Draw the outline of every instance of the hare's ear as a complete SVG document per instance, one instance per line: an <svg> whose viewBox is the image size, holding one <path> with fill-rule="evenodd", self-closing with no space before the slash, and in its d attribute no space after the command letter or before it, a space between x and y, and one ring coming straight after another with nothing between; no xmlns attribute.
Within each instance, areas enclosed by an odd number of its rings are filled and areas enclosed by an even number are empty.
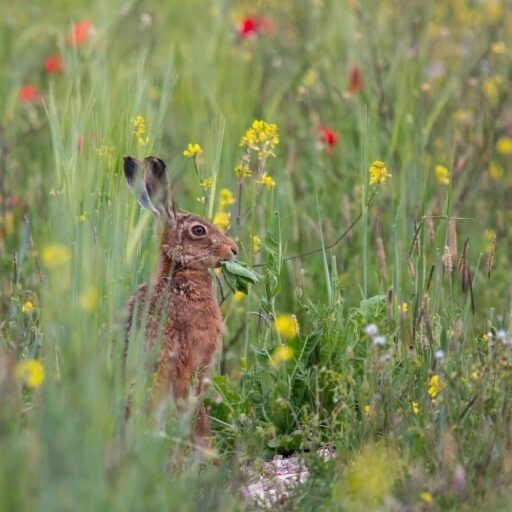
<svg viewBox="0 0 512 512"><path fill-rule="evenodd" d="M132 191L142 207L151 211L158 216L164 213L170 216L174 216L174 212L169 212L168 199L168 185L165 162L155 157L149 157L145 158L143 164L135 158L127 155L124 159L124 172L128 186ZM143 172L140 171L143 166Z"/></svg>

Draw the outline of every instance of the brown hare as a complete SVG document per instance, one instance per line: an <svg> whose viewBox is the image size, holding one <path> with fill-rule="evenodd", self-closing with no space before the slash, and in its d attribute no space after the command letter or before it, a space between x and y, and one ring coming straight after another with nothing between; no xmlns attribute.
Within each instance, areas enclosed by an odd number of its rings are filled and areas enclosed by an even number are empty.
<svg viewBox="0 0 512 512"><path fill-rule="evenodd" d="M206 220L190 214L176 213L173 199L169 197L166 166L162 160L151 156L144 159L143 163L128 155L124 160L124 173L129 186L135 194L141 206L152 211L160 220L162 231L157 269L150 284L144 284L131 297L128 303L127 339L132 328L145 322L145 349L150 350L160 339L160 348L157 363L155 386L159 395L170 393L178 403L187 398L194 382L193 392L198 400L198 408L193 431L193 442L202 446L207 444L210 434L209 420L202 399L215 356L220 347L223 330L222 318L212 287L212 277L209 270L219 265L220 261L234 259L239 251L235 242Z"/></svg>

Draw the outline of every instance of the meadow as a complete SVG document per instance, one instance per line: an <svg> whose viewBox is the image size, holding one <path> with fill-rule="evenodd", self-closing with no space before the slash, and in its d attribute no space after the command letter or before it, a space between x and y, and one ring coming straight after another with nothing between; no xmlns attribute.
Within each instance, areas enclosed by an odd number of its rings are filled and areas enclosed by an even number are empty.
<svg viewBox="0 0 512 512"><path fill-rule="evenodd" d="M242 491L274 456L299 457L310 478L271 506L276 510L368 511L510 510L512 494L512 231L512 178L512 5L510 0L142 0L0 2L0 433L0 509L5 511L144 510L256 510L262 508ZM216 273L216 289L226 325L224 343L206 400L213 431L212 449L200 457L190 446L190 415L177 413L171 401L163 408L149 408L154 362L143 350L143 334L135 333L130 341L124 376L121 371L126 303L132 292L153 275L158 247L153 216L141 210L125 185L122 166L124 155L154 155L166 160L178 208L206 217L237 240L240 259L257 273L260 281L234 293L223 273ZM125 407L130 396L131 416L125 420Z"/></svg>

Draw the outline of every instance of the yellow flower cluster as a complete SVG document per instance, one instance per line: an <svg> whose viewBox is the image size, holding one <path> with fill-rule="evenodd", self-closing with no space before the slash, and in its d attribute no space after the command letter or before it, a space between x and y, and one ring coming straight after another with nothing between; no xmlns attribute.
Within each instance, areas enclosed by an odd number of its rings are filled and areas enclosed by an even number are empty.
<svg viewBox="0 0 512 512"><path fill-rule="evenodd" d="M299 332L299 327L297 319L295 315L285 314L280 314L275 317L274 323L274 328L283 338L288 339L294 338Z"/></svg>
<svg viewBox="0 0 512 512"><path fill-rule="evenodd" d="M43 262L45 266L52 270L56 270L61 268L68 263L70 259L70 255L69 251L65 246L58 244L53 244L48 246L43 249L41 257Z"/></svg>
<svg viewBox="0 0 512 512"><path fill-rule="evenodd" d="M220 208L223 209L235 203L236 202L234 197L232 193L229 189L225 188L224 188L220 190Z"/></svg>
<svg viewBox="0 0 512 512"><path fill-rule="evenodd" d="M500 137L497 141L495 147L497 152L503 155L508 155L512 154L512 138L503 136L505 137Z"/></svg>
<svg viewBox="0 0 512 512"><path fill-rule="evenodd" d="M219 209L216 213L213 220L213 224L219 228L223 232L229 227L230 221L230 213L226 211L226 208L230 206L236 202L234 197L231 191L226 188L220 189Z"/></svg>
<svg viewBox="0 0 512 512"><path fill-rule="evenodd" d="M34 307L32 301L28 300L24 302L22 306L22 313L26 314L30 314L33 311Z"/></svg>
<svg viewBox="0 0 512 512"><path fill-rule="evenodd" d="M438 394L442 391L444 387L439 381L439 377L437 374L433 374L429 380L428 395L432 397L432 398L436 398Z"/></svg>
<svg viewBox="0 0 512 512"><path fill-rule="evenodd" d="M252 172L249 167L247 162L243 161L242 163L236 166L234 170L235 174L235 175L238 179L242 179L245 177L250 177L252 176Z"/></svg>
<svg viewBox="0 0 512 512"><path fill-rule="evenodd" d="M388 177L391 177L391 174L389 174L384 162L377 160L371 164L369 168L370 178L370 185L375 185L384 183Z"/></svg>
<svg viewBox="0 0 512 512"><path fill-rule="evenodd" d="M255 151L257 151L260 158L264 158L270 155L274 156L273 150L279 143L278 126L274 123L268 123L262 120L255 120L240 141L240 147L247 147Z"/></svg>
<svg viewBox="0 0 512 512"><path fill-rule="evenodd" d="M261 247L261 238L257 235L252 235L251 238L252 243L252 247L253 253L257 253L260 251Z"/></svg>
<svg viewBox="0 0 512 512"><path fill-rule="evenodd" d="M230 215L227 211L219 210L215 215L213 219L213 224L217 227L218 227L220 231L224 232L229 227L230 221Z"/></svg>
<svg viewBox="0 0 512 512"><path fill-rule="evenodd" d="M200 185L206 190L212 187L213 183L213 179L210 177L200 181Z"/></svg>
<svg viewBox="0 0 512 512"><path fill-rule="evenodd" d="M437 165L435 168L435 173L437 182L442 185L448 185L450 182L448 169L445 166L441 165Z"/></svg>
<svg viewBox="0 0 512 512"><path fill-rule="evenodd" d="M148 145L149 139L147 136L145 137L146 132L146 128L145 119L141 115L137 115L134 119L134 134L140 147Z"/></svg>
<svg viewBox="0 0 512 512"><path fill-rule="evenodd" d="M283 363L290 360L293 356L293 351L291 347L284 345L275 348L270 357L270 364L275 368L279 367Z"/></svg>
<svg viewBox="0 0 512 512"><path fill-rule="evenodd" d="M183 156L187 158L195 158L203 153L203 149L202 148L199 144L195 143L189 143L187 147L183 152Z"/></svg>
<svg viewBox="0 0 512 512"><path fill-rule="evenodd" d="M44 380L44 368L40 361L34 359L30 359L18 363L15 369L16 378L25 386L31 389L39 388Z"/></svg>
<svg viewBox="0 0 512 512"><path fill-rule="evenodd" d="M266 187L268 191L269 190L272 190L276 185L276 183L274 179L266 173L264 173L261 177L260 179L255 180L257 184L258 183Z"/></svg>

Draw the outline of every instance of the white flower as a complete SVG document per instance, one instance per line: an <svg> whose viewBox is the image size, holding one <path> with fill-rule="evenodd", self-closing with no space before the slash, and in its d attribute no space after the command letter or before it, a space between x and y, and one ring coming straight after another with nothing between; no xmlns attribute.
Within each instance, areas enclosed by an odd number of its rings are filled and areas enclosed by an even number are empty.
<svg viewBox="0 0 512 512"><path fill-rule="evenodd" d="M378 331L378 329L376 325L374 324L368 324L370 325L366 326L365 331L364 331L366 335L372 337L377 335Z"/></svg>
<svg viewBox="0 0 512 512"><path fill-rule="evenodd" d="M507 337L506 331L502 329L501 329L497 331L496 336L499 340L503 341L506 340L506 335Z"/></svg>
<svg viewBox="0 0 512 512"><path fill-rule="evenodd" d="M435 353L435 357L437 361L441 361L443 359L445 355L443 351L441 350L437 350Z"/></svg>
<svg viewBox="0 0 512 512"><path fill-rule="evenodd" d="M373 343L376 346L381 346L385 344L386 342L386 338L387 337L379 335L381 336L375 336Z"/></svg>

